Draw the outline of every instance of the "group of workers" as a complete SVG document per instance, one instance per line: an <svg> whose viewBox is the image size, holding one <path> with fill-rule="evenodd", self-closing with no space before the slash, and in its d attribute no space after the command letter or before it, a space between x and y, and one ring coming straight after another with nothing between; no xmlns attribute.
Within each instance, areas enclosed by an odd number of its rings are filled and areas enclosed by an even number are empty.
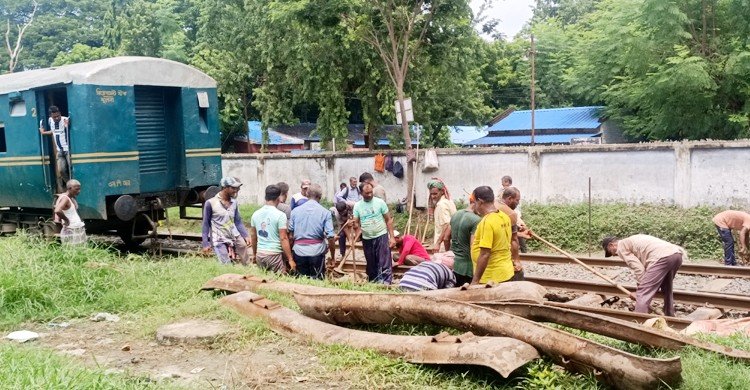
<svg viewBox="0 0 750 390"><path fill-rule="evenodd" d="M253 213L248 230L243 223L238 208L236 197L242 183L235 177L221 178L221 191L204 205L203 232L203 248L206 253L212 249L222 263L238 262L245 265L251 262L248 247L252 247L253 262L262 268L279 273L291 272L317 279L325 278L326 256L334 262L337 248L341 259L361 239L365 259L368 281L390 285L393 281L393 268L402 265L411 266L399 282L399 288L405 291L439 289L468 284L500 283L515 280L523 280L523 266L520 260L521 240L533 236L520 217L521 192L512 185L512 179L508 176L501 178L502 189L496 194L490 186L476 187L470 195L468 207L458 211L444 182L434 177L427 185L430 193L429 210L434 226L434 234L427 248L415 235L403 234L394 229L393 218L386 202L386 191L369 172L364 172L359 178L351 177L348 183L342 183L335 195L334 207L327 209L319 203L324 195L321 186L302 179L299 192L288 197L289 185L282 182L265 188L265 205ZM630 296L636 301L635 312L649 312L651 300L659 290L664 294L664 314L674 315L672 288L673 280L681 264L687 260L687 252L679 246L645 234L638 234L627 238L607 237L602 240L605 257L618 256L631 268L638 282L637 292ZM750 214L729 210L716 215L713 220L724 246L726 265L735 265L733 230L739 230L740 252L747 252L750 229Z"/></svg>
<svg viewBox="0 0 750 390"><path fill-rule="evenodd" d="M499 283L511 280L523 280L523 269L519 253L530 233L520 217L520 191L512 185L512 177L504 176L501 180L502 188L497 195L490 186L478 186L471 194L469 207L458 211L444 182L434 177L427 185L430 194L429 211L434 223L431 255L414 235L402 235L394 229L393 219L386 202L386 190L366 171L358 178L352 177L334 194L335 206L328 210L320 204L323 193L322 187L305 179L287 204L289 185L283 182L265 187L265 205L252 214L249 231L241 220L236 198L242 184L238 178L222 177L220 192L204 204L202 234L204 252L214 251L220 262L228 264L235 261L247 266L250 261L248 247L252 247L253 262L268 270L285 273L292 271L313 278L324 279L326 252L334 260L337 240L341 258L346 255L347 246L361 239L366 261L368 281L391 284L393 279L392 268L404 264L412 266L399 282L399 288L409 291L446 288L469 283ZM638 234L622 239L612 236L604 238L601 243L606 257L617 255L631 268L638 282L637 293L630 296L636 301L635 312L648 312L652 298L660 289L664 296L665 314L674 315L672 284L678 269L687 258L686 249L649 235ZM69 142L69 118L62 116L58 107L51 106L47 129L40 125L40 134L53 136L59 188L66 188L57 197L54 207L55 222L62 225L62 237L85 236L84 223L78 215L76 197L82 188L80 182L70 179ZM727 209L712 218L723 245L725 266L736 266L733 231L738 231L740 254L747 254L750 235L750 214Z"/></svg>

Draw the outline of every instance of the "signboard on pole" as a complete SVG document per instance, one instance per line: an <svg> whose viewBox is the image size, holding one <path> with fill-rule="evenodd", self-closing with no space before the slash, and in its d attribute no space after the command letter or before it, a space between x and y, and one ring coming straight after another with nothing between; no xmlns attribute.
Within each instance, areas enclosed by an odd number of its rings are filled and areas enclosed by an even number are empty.
<svg viewBox="0 0 750 390"><path fill-rule="evenodd" d="M404 99L404 105L406 116L407 122L413 122L414 120L412 106L412 102L411 98ZM399 101L397 100L395 101L396 117L397 124L402 124L402 119Z"/></svg>

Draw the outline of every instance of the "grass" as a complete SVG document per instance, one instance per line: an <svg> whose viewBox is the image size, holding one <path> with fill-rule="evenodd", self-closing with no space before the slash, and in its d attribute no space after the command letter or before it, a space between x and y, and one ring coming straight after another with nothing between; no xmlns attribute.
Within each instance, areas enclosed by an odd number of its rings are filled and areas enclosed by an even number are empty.
<svg viewBox="0 0 750 390"><path fill-rule="evenodd" d="M146 378L117 375L108 375L102 370L83 369L69 360L52 352L28 346L6 345L0 345L0 367L2 367L2 377L0 377L0 389L117 389L126 390L166 388L169 386L153 384Z"/></svg>
<svg viewBox="0 0 750 390"><path fill-rule="evenodd" d="M151 338L160 325L186 318L223 319L241 328L238 337L212 347L234 352L258 344L279 341L281 337L272 332L263 321L247 319L218 305L215 297L197 290L210 277L228 272L268 275L256 269L220 265L215 261L197 257L159 259L138 255L121 255L105 247L92 245L82 248L64 247L22 234L0 239L0 331L6 332L22 328L26 324L41 324L75 318L85 318L96 312L105 311L118 314L125 320L119 326L121 331L143 338ZM566 373L546 359L529 364L510 378L502 379L488 370L467 366L448 367L411 364L370 351L344 347L312 344L326 370L348 379L352 388L405 388L409 389L446 388L591 389L599 386L593 378ZM0 388L114 388L131 389L164 388L168 385L150 383L143 378L119 374L105 375L102 368L92 370L37 346L0 343ZM680 389L724 388L729 389L750 388L750 367L745 363L737 362L693 348L681 351L684 382ZM432 326L377 325L360 328L369 331L422 335L448 330L455 334L460 331ZM674 356L674 352L647 349L623 342L580 332L585 336L640 355L657 357ZM336 284L329 282L282 277L278 279L320 286L371 291L384 291L383 287L375 285ZM750 338L735 336L730 338L715 337L710 340L750 351ZM266 295L293 309L299 309L291 298L278 294Z"/></svg>

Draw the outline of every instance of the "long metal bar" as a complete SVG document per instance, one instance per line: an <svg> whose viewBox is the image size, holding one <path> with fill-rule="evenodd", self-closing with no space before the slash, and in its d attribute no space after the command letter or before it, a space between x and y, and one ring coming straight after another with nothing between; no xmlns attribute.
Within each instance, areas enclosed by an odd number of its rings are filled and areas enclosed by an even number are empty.
<svg viewBox="0 0 750 390"><path fill-rule="evenodd" d="M742 296L727 296L719 294L675 290L673 294L675 302L702 306L707 304L726 309L750 310L750 297ZM556 288L567 290L578 291L608 295L618 295L622 293L616 287L609 285L577 280L568 280L551 278L533 277L527 276L525 280L537 283L548 288ZM635 292L636 286L622 286L628 290ZM662 298L662 293L657 293L657 298Z"/></svg>
<svg viewBox="0 0 750 390"><path fill-rule="evenodd" d="M344 295L334 293L320 294L294 293L295 300L305 315L321 320L341 324L390 324L396 322L415 324L431 323L484 334L514 338L530 344L562 366L572 370L598 374L597 378L617 389L654 389L661 383L673 386L680 382L681 368L679 357L660 359L637 356L575 335L570 333L507 313L457 301L414 294L376 294L372 293Z"/></svg>
<svg viewBox="0 0 750 390"><path fill-rule="evenodd" d="M735 266L705 265L701 264L683 263L678 272L682 274L690 274L706 276L731 277L734 278L746 278L750 279L750 267ZM574 262L567 257L547 254L521 254L521 260L527 262L553 264L574 264ZM602 258L596 258L578 257L582 262L590 266L607 267L626 267L624 262Z"/></svg>
<svg viewBox="0 0 750 390"><path fill-rule="evenodd" d="M433 336L414 336L383 334L350 329L313 319L249 291L244 291L224 297L220 300L222 304L233 308L245 316L253 318L264 318L275 332L300 340L329 344L347 345L356 348L372 349L382 353L403 358L410 363L474 365L484 366L493 369L506 379L514 370L540 357L537 350L528 343L508 337L482 337L467 333L460 336L453 336L443 333ZM652 360L670 369L666 374L673 374L680 364L679 360L655 359ZM666 379L671 379L675 375L668 375ZM663 373L654 369L658 373Z"/></svg>
<svg viewBox="0 0 750 390"><path fill-rule="evenodd" d="M676 302L701 306L708 304L725 309L750 310L750 296L731 295L731 296L710 293L694 292L675 290L673 295ZM608 295L622 295L622 292L615 287L608 285L577 280L565 280L561 279L526 276L524 280L536 283L548 288L556 288L565 290L587 292ZM394 276L401 277L410 267L401 266L394 268ZM624 288L635 293L636 289L635 286L631 286L625 285ZM350 265L348 263L344 268L344 272L349 271ZM661 293L657 293L656 298L662 299Z"/></svg>

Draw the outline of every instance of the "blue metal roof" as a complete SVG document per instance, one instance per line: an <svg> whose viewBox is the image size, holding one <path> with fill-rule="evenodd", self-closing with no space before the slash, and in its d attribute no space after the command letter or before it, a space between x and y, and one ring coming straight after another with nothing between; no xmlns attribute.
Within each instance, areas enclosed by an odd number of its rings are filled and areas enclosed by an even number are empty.
<svg viewBox="0 0 750 390"><path fill-rule="evenodd" d="M391 142L387 139L381 139L377 141L377 145L380 146L389 146ZM358 139L353 142L353 145L361 147L366 146L363 139ZM412 138L412 146L416 146L417 144L416 140Z"/></svg>
<svg viewBox="0 0 750 390"><path fill-rule="evenodd" d="M531 135L521 135L519 136L489 136L468 142L463 145L522 145L531 143ZM597 136L597 134L565 134L543 135L536 135L534 139L535 144L569 144L573 138L585 138Z"/></svg>
<svg viewBox="0 0 750 390"><path fill-rule="evenodd" d="M469 141L477 139L486 136L488 133L486 127L466 126L451 126L449 128L451 133L450 135L452 144L461 145L465 144ZM388 139L383 138L377 141L378 146L387 146L390 144ZM363 138L353 141L353 146L365 146ZM412 138L412 145L416 147L416 138Z"/></svg>
<svg viewBox="0 0 750 390"><path fill-rule="evenodd" d="M486 136L488 132L486 127L466 126L450 126L451 136L451 142L456 145L461 145L465 144L470 141Z"/></svg>
<svg viewBox="0 0 750 390"><path fill-rule="evenodd" d="M594 130L598 128L601 124L599 120L601 110L605 107L599 106L589 106L585 107L556 108L552 109L541 109L535 110L535 130L556 129L589 129ZM486 130L493 132L508 131L517 130L531 130L531 110L524 110L522 111L515 111Z"/></svg>
<svg viewBox="0 0 750 390"><path fill-rule="evenodd" d="M293 137L268 129L269 141L268 145L300 145L304 144L304 141L298 138ZM262 140L261 122L257 121L248 121L248 139L250 143L261 144Z"/></svg>

